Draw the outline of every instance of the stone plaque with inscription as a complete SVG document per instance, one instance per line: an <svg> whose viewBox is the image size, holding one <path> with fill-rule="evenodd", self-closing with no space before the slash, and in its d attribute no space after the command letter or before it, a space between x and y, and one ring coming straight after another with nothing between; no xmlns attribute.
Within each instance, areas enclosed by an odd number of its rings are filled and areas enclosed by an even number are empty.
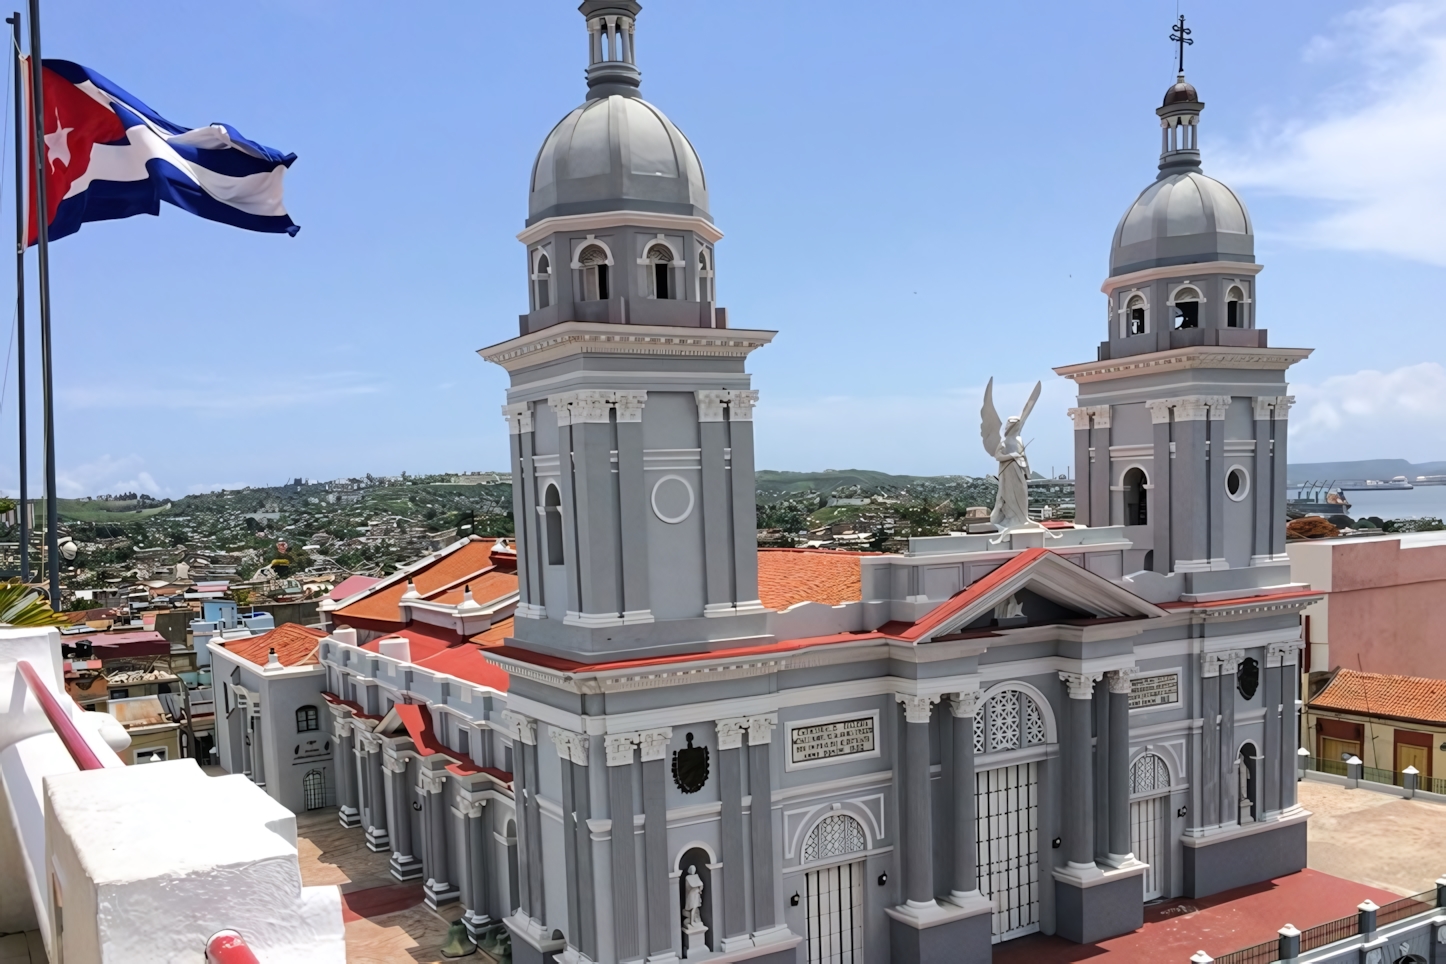
<svg viewBox="0 0 1446 964"><path fill-rule="evenodd" d="M1130 709L1167 705L1179 702L1179 675L1174 673L1160 675L1136 677L1131 680L1131 690L1129 703Z"/></svg>
<svg viewBox="0 0 1446 964"><path fill-rule="evenodd" d="M796 764L852 755L874 752L876 748L875 721L871 715L858 718L797 727L791 731L791 761Z"/></svg>

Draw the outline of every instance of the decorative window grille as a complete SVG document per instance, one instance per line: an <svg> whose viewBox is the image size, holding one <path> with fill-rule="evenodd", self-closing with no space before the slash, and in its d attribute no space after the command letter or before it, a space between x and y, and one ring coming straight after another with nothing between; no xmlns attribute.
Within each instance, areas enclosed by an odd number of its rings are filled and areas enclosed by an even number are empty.
<svg viewBox="0 0 1446 964"><path fill-rule="evenodd" d="M1131 767L1130 776L1131 794L1149 793L1169 789L1171 784L1168 766L1158 754L1148 753L1139 758Z"/></svg>
<svg viewBox="0 0 1446 964"><path fill-rule="evenodd" d="M852 853L864 851L867 847L866 838L862 827L857 820L850 815L839 813L825 818L812 830L805 841L802 853L802 861L806 863L829 859Z"/></svg>
<svg viewBox="0 0 1446 964"><path fill-rule="evenodd" d="M991 698L975 718L974 733L975 753L993 753L1040 745L1048 741L1043 709L1031 698L1019 690L1005 690Z"/></svg>

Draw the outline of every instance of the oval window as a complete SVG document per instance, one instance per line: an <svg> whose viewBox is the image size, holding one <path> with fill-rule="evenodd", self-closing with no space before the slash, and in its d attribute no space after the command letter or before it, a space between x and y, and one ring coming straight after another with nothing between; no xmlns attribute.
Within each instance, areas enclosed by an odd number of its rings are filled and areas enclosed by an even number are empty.
<svg viewBox="0 0 1446 964"><path fill-rule="evenodd" d="M1230 498L1235 501L1241 501L1247 496L1249 489L1249 476L1244 467L1237 465L1230 468L1227 473L1226 482L1226 489Z"/></svg>

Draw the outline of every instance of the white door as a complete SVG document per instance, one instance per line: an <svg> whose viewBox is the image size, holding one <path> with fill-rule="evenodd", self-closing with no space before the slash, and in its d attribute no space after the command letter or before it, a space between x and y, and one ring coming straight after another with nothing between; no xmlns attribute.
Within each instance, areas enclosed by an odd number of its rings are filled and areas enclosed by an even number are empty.
<svg viewBox="0 0 1446 964"><path fill-rule="evenodd" d="M1165 835L1168 829L1168 795L1134 800L1131 804L1132 851L1137 859L1149 865L1143 883L1145 900L1153 900L1165 895L1165 857L1167 850Z"/></svg>
<svg viewBox="0 0 1446 964"><path fill-rule="evenodd" d="M808 964L863 964L863 910L864 862L855 861L806 873Z"/></svg>
<svg viewBox="0 0 1446 964"><path fill-rule="evenodd" d="M1037 763L1029 763L976 772L976 839L978 884L982 894L994 901L992 936L996 943L1039 930L1038 811Z"/></svg>

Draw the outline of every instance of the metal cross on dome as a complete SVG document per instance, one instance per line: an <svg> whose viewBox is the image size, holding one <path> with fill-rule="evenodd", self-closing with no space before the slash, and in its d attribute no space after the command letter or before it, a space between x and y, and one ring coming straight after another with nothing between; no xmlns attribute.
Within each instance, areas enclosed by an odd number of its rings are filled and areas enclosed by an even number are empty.
<svg viewBox="0 0 1446 964"><path fill-rule="evenodd" d="M1183 74L1183 53L1185 45L1193 45L1193 41L1190 37L1192 31L1185 26L1185 18L1181 13L1177 23L1172 26L1172 31L1169 39L1178 45L1178 73Z"/></svg>

